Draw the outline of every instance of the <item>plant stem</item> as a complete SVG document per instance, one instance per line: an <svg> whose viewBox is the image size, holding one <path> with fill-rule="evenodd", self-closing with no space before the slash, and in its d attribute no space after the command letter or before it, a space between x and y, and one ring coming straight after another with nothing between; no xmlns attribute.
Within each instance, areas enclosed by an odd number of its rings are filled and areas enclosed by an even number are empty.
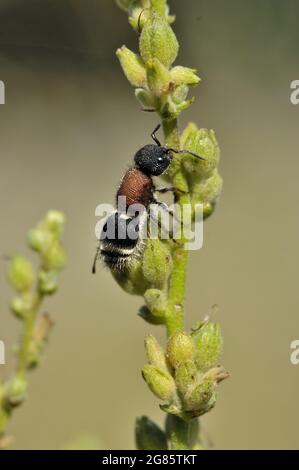
<svg viewBox="0 0 299 470"><path fill-rule="evenodd" d="M188 262L188 252L185 248L183 243L179 243L174 247L173 256L173 268L168 291L168 304L166 316L166 325L168 338L175 333L184 329L185 303L185 298L186 282ZM189 435L191 430L192 422L187 422L176 416L173 422L173 432L170 437L171 447L172 450L190 450L189 443ZM165 143L170 147L179 150L180 148L180 143L177 118L172 120L162 120L165 139ZM182 210L184 204L190 204L190 198L189 194L179 193L177 202ZM178 181L178 186L182 186L181 175L180 171L180 181ZM179 161L177 166L180 167Z"/></svg>
<svg viewBox="0 0 299 470"><path fill-rule="evenodd" d="M34 296L31 307L24 321L24 330L18 355L17 369L16 370L18 376L24 377L26 372L28 356L29 349L36 318L38 311L40 305L42 300L42 296L38 289Z"/></svg>
<svg viewBox="0 0 299 470"><path fill-rule="evenodd" d="M177 243L174 248L173 257L173 268L168 291L168 306L166 316L166 320L167 336L169 337L178 331L182 330L184 326L184 304L185 298L186 276L188 260L188 252L184 248L184 243ZM165 138L165 143L170 147L179 150L180 148L180 144L177 119L169 120L163 120L163 127ZM189 202L189 196L184 194L180 194L177 202L182 207L184 203Z"/></svg>

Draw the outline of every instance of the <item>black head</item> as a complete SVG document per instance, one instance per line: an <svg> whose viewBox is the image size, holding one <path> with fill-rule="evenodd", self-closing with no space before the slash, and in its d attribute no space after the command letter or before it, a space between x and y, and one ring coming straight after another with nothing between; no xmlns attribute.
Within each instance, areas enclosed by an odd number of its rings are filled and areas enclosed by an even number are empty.
<svg viewBox="0 0 299 470"><path fill-rule="evenodd" d="M163 174L169 166L172 159L172 155L168 148L152 144L148 144L140 149L135 155L134 159L136 167L146 174L150 176L159 176Z"/></svg>

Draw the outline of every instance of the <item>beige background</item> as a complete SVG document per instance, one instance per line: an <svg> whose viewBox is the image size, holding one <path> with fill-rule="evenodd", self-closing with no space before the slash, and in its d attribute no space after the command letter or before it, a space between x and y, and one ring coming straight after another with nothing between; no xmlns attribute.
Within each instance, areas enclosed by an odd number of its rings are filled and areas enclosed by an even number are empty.
<svg viewBox="0 0 299 470"><path fill-rule="evenodd" d="M90 267L95 248L94 229L96 204L113 201L115 188L123 171L127 168L135 151L147 141L158 118L140 112L130 87L120 71L114 52L123 43L136 48L136 37L127 24L125 15L116 8L112 0L2 0L0 4L0 79L6 82L6 105L0 107L0 255L28 252L25 246L26 231L50 208L64 209L68 221L65 236L69 264L61 278L60 292L44 306L55 319L56 325L42 367L30 377L30 399L14 416L10 428L16 439L14 448L61 448L84 435L92 435L101 448L131 448L133 444L133 426L136 415L146 414L161 422L164 417L141 379L140 370L145 360L143 340L146 333L153 332L164 342L164 332L142 322L136 315L142 299L127 296L114 282L107 270L101 268L95 278L90 275ZM204 81L196 91L196 102L180 121L182 128L191 118L201 126L215 128L222 149L221 172L224 178L224 190L217 212L205 225L204 249L192 255L189 271L187 327L204 316L212 304L218 303L225 342L223 362L233 377L220 387L217 408L202 419L204 434L211 438L216 448L299 448L299 367L290 365L290 342L299 337L298 304L298 172L299 168L298 141L299 108L290 104L290 81L299 79L298 56L298 0L256 0L172 0L171 4L178 17L175 29L182 45L178 63L197 67ZM0 257L0 336L10 349L18 334L20 325L10 314L7 306L11 293L5 278L6 262ZM8 376L14 358L10 355L3 371Z"/></svg>

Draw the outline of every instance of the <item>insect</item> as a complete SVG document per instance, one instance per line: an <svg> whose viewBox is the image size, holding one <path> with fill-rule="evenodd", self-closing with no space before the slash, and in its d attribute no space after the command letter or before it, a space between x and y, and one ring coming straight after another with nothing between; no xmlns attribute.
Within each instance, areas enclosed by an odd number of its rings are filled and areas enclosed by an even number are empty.
<svg viewBox="0 0 299 470"><path fill-rule="evenodd" d="M121 272L126 270L134 256L140 253L144 244L142 240L140 227L143 228L144 216L140 216L137 220L136 230L137 236L132 240L127 228L132 225L135 217L127 215L127 210L134 205L143 205L146 214L151 204L155 204L162 205L165 209L165 204L156 199L155 193L166 193L172 191L178 191L174 188L167 188L157 189L154 184L153 177L160 176L167 170L170 165L173 158L173 153L182 154L189 154L199 159L204 160L204 158L188 150L178 150L164 146L162 146L155 133L161 128L160 123L151 134L154 144L148 144L138 150L134 157L134 165L128 169L121 181L116 196L117 204L119 197L123 197L125 201L124 211L117 210L109 216L105 224L100 238L100 242L94 260L92 272L96 273L96 262L100 257L110 269L117 272ZM107 224L113 224L117 226L113 236L107 235Z"/></svg>
<svg viewBox="0 0 299 470"><path fill-rule="evenodd" d="M94 261L92 271L94 274L96 271L96 263L99 257L101 258L107 267L116 272L124 272L135 258L143 251L144 243L142 235L142 231L145 221L145 213L141 214L139 218L134 217L118 211L114 211L107 219L102 229L99 244Z"/></svg>
<svg viewBox="0 0 299 470"><path fill-rule="evenodd" d="M116 197L123 196L126 198L126 209L133 204L141 204L147 209L151 203L159 203L155 197L155 193L164 193L174 191L174 188L168 188L156 189L154 182L152 177L161 176L169 167L173 158L173 153L184 154L189 154L201 160L205 159L188 150L178 150L162 146L155 133L161 128L160 123L152 133L151 136L155 143L146 145L136 152L134 159L134 166L127 170L121 181Z"/></svg>

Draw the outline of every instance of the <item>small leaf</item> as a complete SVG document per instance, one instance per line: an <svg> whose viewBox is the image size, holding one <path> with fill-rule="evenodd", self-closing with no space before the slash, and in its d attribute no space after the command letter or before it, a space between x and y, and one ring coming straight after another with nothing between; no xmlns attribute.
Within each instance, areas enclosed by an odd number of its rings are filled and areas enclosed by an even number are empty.
<svg viewBox="0 0 299 470"><path fill-rule="evenodd" d="M167 441L165 433L152 421L144 416L136 420L135 432L135 436L136 444L138 450L167 450Z"/></svg>

